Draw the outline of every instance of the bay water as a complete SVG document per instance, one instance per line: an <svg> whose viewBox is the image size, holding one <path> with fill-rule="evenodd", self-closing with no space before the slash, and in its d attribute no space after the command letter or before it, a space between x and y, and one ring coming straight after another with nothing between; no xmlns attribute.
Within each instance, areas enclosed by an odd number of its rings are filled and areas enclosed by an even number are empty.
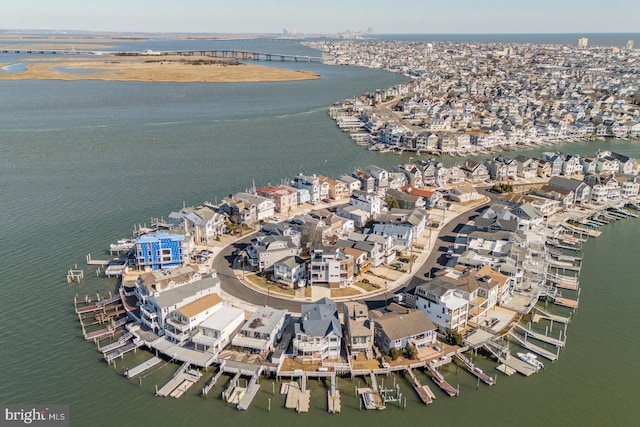
<svg viewBox="0 0 640 427"><path fill-rule="evenodd" d="M263 63L267 65L317 71L322 79L302 82L217 84L31 81L0 81L0 247L0 363L0 403L70 404L72 426L132 425L321 425L331 422L354 426L393 423L501 425L640 425L640 414L633 408L639 391L637 369L634 360L640 348L636 303L639 299L637 255L640 222L631 218L602 227L603 235L585 244L580 304L567 331L568 341L558 360L538 375L505 377L495 371L495 363L479 358L478 365L499 379L494 387L479 386L466 371L443 367L443 374L462 391L458 398L448 398L433 387L438 399L428 407L420 404L409 383L401 376L385 378L385 385L397 381L408 401L405 409L391 405L383 412L361 411L353 389L364 380L338 379L343 400L341 414L326 413L326 384L311 380L312 404L308 415L284 409L278 383L263 378L259 395L247 412L240 412L219 400L225 377L206 399L199 396L200 382L178 400L154 398L155 386L162 386L178 366L166 362L140 380L126 380L121 373L151 356L143 349L109 366L103 362L93 343L84 342L72 299L115 289L116 280L98 279L84 261L86 253L102 259L109 243L131 234L134 224L142 224L184 206L215 200L252 186L279 182L300 173L320 173L335 177L372 163L389 169L409 157L372 152L355 145L328 116L327 109L333 102L405 81L403 77L377 70L304 63ZM629 141L613 140L556 146L550 149L592 155L597 148L610 149L640 158L640 143ZM65 274L75 264L86 271L82 284L66 284ZM294 49L296 54L309 51L295 44L282 44L275 50ZM275 49L252 42L261 51ZM447 164L461 160L446 157Z"/></svg>

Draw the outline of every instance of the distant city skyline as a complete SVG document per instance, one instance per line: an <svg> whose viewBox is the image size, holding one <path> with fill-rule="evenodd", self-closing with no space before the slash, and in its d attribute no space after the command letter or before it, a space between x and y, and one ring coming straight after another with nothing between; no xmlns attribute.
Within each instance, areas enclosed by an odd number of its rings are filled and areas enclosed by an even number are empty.
<svg viewBox="0 0 640 427"><path fill-rule="evenodd" d="M189 0L179 3L172 0L113 0L101 2L81 0L23 0L6 3L0 15L0 29L27 30L67 30L117 32L218 33L282 33L284 29L289 33L324 34L371 31L376 34L539 33L640 33L640 3L636 0L611 0L605 3L591 0L571 0L561 1L541 0L535 2L495 0L489 4L475 0L461 0L449 3L429 0L407 0L403 2L336 0L302 4L292 0L280 0L274 3L251 0L236 3Z"/></svg>

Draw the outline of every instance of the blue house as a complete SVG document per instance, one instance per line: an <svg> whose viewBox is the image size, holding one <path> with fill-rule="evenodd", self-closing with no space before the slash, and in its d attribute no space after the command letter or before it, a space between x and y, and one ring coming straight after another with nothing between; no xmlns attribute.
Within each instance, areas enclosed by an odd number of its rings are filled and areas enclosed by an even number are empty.
<svg viewBox="0 0 640 427"><path fill-rule="evenodd" d="M141 268L150 267L154 270L158 270L163 269L180 266L184 264L183 244L184 240L184 235L161 232L153 234L146 234L136 239L135 243L137 264Z"/></svg>

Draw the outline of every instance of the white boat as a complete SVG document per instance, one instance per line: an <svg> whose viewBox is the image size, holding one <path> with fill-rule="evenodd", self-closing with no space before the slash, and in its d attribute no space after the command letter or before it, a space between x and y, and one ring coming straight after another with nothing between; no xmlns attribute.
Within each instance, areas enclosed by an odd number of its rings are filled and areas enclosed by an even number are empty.
<svg viewBox="0 0 640 427"><path fill-rule="evenodd" d="M126 251L132 248L135 244L135 242L130 239L120 239L114 244L110 244L110 250L113 251L119 251L121 252Z"/></svg>
<svg viewBox="0 0 640 427"><path fill-rule="evenodd" d="M541 361L537 360L537 356L532 353L528 352L526 353L517 353L517 356L522 360L537 369L543 369L544 365Z"/></svg>

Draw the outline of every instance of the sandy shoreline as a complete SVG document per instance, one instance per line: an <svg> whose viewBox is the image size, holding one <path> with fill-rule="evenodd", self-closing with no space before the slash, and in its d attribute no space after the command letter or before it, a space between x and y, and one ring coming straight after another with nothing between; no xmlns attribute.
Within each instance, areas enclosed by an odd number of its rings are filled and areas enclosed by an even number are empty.
<svg viewBox="0 0 640 427"><path fill-rule="evenodd" d="M207 57L187 58L180 56L139 56L127 57L110 55L93 58L59 58L47 60L42 58L26 58L20 62L28 64L25 71L10 73L0 73L0 80L82 80L161 82L273 82L318 79L319 75L313 72L297 71L219 60ZM3 63L0 67L10 65Z"/></svg>

